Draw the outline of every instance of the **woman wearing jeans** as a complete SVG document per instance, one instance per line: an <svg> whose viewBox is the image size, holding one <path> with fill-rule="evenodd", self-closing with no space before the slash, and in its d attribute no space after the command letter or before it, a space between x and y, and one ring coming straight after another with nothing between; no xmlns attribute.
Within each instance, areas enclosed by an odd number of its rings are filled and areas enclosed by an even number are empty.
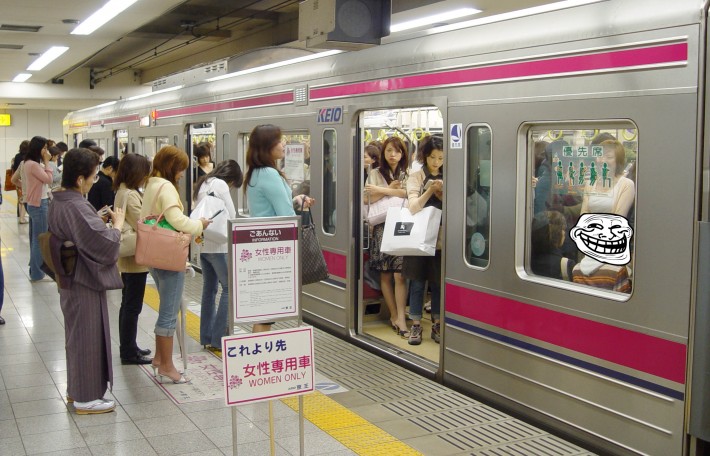
<svg viewBox="0 0 710 456"><path fill-rule="evenodd" d="M153 169L144 193L141 217L163 213L165 219L175 230L197 236L201 234L210 221L205 219L193 220L183 213L183 206L178 193L177 184L189 165L188 155L182 150L174 146L164 146L153 159ZM155 356L152 363L154 374L167 377L174 383L186 383L187 379L177 370L173 362L173 340L184 287L184 271L172 271L155 268L149 268L158 290L160 302L158 319L155 326L156 344Z"/></svg>
<svg viewBox="0 0 710 456"><path fill-rule="evenodd" d="M200 342L204 347L210 346L221 351L221 338L227 334L228 326L227 319L228 305L228 291L227 242L219 243L212 241L205 236L200 255L203 279L200 326ZM199 178L195 186L193 197L197 205L208 195L219 198L224 202L227 212L226 216L230 219L236 218L236 212L230 192L230 188L237 188L241 186L243 181L243 175L241 169L236 161L230 159L222 162L209 173ZM215 314L215 301L218 289L218 283L222 285L222 290Z"/></svg>
<svg viewBox="0 0 710 456"><path fill-rule="evenodd" d="M31 139L23 167L27 190L25 198L30 219L31 240L30 245L30 282L36 282L43 279L45 275L41 268L43 263L38 236L48 230L47 222L49 185L52 181L53 174L49 164L51 155L47 148L47 141L44 137L36 136Z"/></svg>

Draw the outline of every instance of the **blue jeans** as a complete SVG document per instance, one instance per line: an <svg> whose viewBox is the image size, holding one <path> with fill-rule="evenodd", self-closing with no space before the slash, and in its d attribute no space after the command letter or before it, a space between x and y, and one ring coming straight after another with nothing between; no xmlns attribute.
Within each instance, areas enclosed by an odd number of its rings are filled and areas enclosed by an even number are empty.
<svg viewBox="0 0 710 456"><path fill-rule="evenodd" d="M150 268L150 272L156 284L159 294L159 313L154 332L158 336L171 337L174 335L177 322L177 315L179 311L184 288L185 272L183 271L176 272L154 268Z"/></svg>
<svg viewBox="0 0 710 456"><path fill-rule="evenodd" d="M43 262L38 237L42 233L48 231L48 199L42 199L39 208L28 204L27 208L30 218L30 229L31 233L30 240L30 280L39 280L45 277L45 273L40 269Z"/></svg>
<svg viewBox="0 0 710 456"><path fill-rule="evenodd" d="M425 293L426 281L415 280L411 280L409 290L409 303L410 307L409 312L409 316L412 320L419 321L422 319L422 312ZM430 281L429 285L431 289L431 306L432 322L440 319L440 286Z"/></svg>
<svg viewBox="0 0 710 456"><path fill-rule="evenodd" d="M203 282L201 305L200 330L200 342L203 346L208 344L214 347L221 347L221 338L227 334L228 328L227 316L229 307L228 290L228 270L226 253L200 253L200 259L202 268ZM218 289L218 281L222 289L215 316L215 301Z"/></svg>

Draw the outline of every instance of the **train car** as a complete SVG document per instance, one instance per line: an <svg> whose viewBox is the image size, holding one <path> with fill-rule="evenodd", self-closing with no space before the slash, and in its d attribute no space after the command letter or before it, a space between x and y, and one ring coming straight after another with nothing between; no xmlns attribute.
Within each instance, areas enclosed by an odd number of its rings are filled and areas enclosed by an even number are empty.
<svg viewBox="0 0 710 456"><path fill-rule="evenodd" d="M308 193L318 201L313 212L330 275L329 279L303 288L302 310L305 320L462 391L498 405L604 452L619 454L692 454L697 439L710 440L708 371L710 242L708 226L708 164L705 119L707 8L696 1L614 0L580 2L575 6L487 23L478 22L385 40L385 44L356 52L317 54L286 67L243 71L177 89L70 113L64 125L69 144L87 138L100 140L117 154L127 151L151 156L165 143L191 149L199 140L215 143L215 162L232 157L243 165L249 132L260 123L279 124L287 142L283 169L295 193ZM400 136L413 148L423 136L440 133L444 139L443 240L441 286L442 320L440 345L425 335L422 345L411 345L391 331L388 312L368 260L371 230L365 222L363 147L371 140ZM621 228L624 260L612 260L617 244L588 233L609 222L608 232ZM427 392L412 390L414 408L406 413L426 413ZM196 163L181 183L187 209ZM239 213L249 215L242 191L233 194ZM593 222L586 214L609 216Z"/></svg>

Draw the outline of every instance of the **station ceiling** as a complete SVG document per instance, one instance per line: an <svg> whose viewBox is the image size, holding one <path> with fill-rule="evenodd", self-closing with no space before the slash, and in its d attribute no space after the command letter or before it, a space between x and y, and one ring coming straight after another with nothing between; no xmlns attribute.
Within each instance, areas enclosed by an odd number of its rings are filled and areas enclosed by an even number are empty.
<svg viewBox="0 0 710 456"><path fill-rule="evenodd" d="M151 82L172 74L257 49L278 46L305 47L304 42L298 42L299 0L140 0L89 36L71 35L77 21L82 21L104 5L108 0L78 0L66 1L46 0L0 0L0 110L25 109L54 109L75 110L115 99L149 91ZM392 22L417 15L469 6L482 10L475 18L490 16L553 2L546 0L392 0ZM66 46L70 49L42 70L34 72L26 83L10 83L17 74L24 72L37 56L53 46ZM97 82L93 90L89 88L89 69L94 69Z"/></svg>

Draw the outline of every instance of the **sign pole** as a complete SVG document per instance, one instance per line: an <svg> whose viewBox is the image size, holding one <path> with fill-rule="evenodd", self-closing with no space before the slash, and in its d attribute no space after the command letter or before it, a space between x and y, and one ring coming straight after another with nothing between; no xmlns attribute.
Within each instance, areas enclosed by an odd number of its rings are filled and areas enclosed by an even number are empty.
<svg viewBox="0 0 710 456"><path fill-rule="evenodd" d="M232 221L228 221L228 278L228 289L229 303L233 302L235 298L234 293L234 288L231 279L234 275L234 265L232 260L233 254ZM237 411L236 407L231 407L231 411L233 450L233 455L238 456L238 438L237 440L238 431L237 427L238 419ZM228 335L233 337L234 333L235 310L234 306L230 305L228 307ZM223 367L223 378L226 378L226 372ZM223 350L222 356L223 360L226 355L227 354ZM222 342L222 351L224 348L224 342Z"/></svg>

